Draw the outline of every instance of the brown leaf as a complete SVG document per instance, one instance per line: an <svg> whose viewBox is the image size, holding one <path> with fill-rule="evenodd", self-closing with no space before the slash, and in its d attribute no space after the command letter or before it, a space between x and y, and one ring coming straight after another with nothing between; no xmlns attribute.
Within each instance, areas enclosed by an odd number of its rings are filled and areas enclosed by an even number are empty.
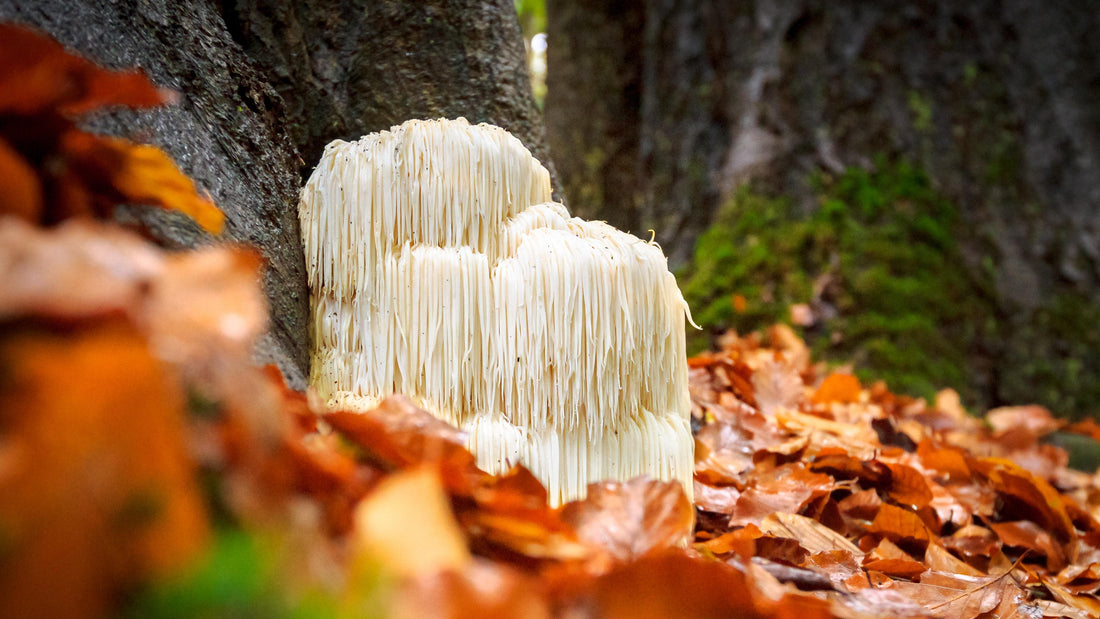
<svg viewBox="0 0 1100 619"><path fill-rule="evenodd" d="M791 408L797 406L804 396L803 382L797 371L787 362L772 359L766 362L752 374L752 383L756 401L760 411L766 415L770 415L778 408Z"/></svg>
<svg viewBox="0 0 1100 619"><path fill-rule="evenodd" d="M716 486L708 484L696 479L694 483L694 505L701 509L717 513L729 513L734 509L741 492L734 486Z"/></svg>
<svg viewBox="0 0 1100 619"><path fill-rule="evenodd" d="M1032 520L1045 530L1049 531L1061 542L1068 541L1073 534L1074 528L1067 512L1065 504L1060 495L1049 483L1009 461L992 458L984 458L972 464L972 468L978 466L978 472L986 476L995 490L1004 497L1013 500L1013 504L1005 506L1003 517L1010 519L1014 516Z"/></svg>
<svg viewBox="0 0 1100 619"><path fill-rule="evenodd" d="M842 535L809 518L795 514L783 513L775 513L764 519L760 525L761 531L775 536L795 539L812 554L842 551L861 558L864 553L850 541Z"/></svg>
<svg viewBox="0 0 1100 619"><path fill-rule="evenodd" d="M961 574L968 576L985 576L986 574L952 555L944 546L937 542L932 542L927 549L925 553L925 562L928 568L936 571Z"/></svg>
<svg viewBox="0 0 1100 619"><path fill-rule="evenodd" d="M882 504L882 501L877 492L868 488L855 493L841 500L838 505L839 508L843 514L850 517L869 521L873 519L878 512Z"/></svg>
<svg viewBox="0 0 1100 619"><path fill-rule="evenodd" d="M873 550L864 557L862 564L864 568L881 572L891 576L903 578L914 578L929 568L924 563L915 559L887 539L883 539Z"/></svg>
<svg viewBox="0 0 1100 619"><path fill-rule="evenodd" d="M3 465L0 469L0 521L6 534L4 568L0 570L0 616L85 616L103 614L124 590L181 567L203 547L207 533L206 519L184 440L183 397L178 384L150 354L144 338L129 324L118 319L75 330L55 331L27 328L0 332L0 434L3 438Z"/></svg>
<svg viewBox="0 0 1100 619"><path fill-rule="evenodd" d="M754 475L749 488L742 492L730 514L730 525L758 524L762 519L775 512L798 513L813 499L829 494L834 489L835 481L827 475L812 472L799 462L781 466L761 474Z"/></svg>
<svg viewBox="0 0 1100 619"><path fill-rule="evenodd" d="M945 547L958 553L971 565L977 565L977 561L983 560L987 562L1000 548L999 538L991 531L984 527L970 525L955 532L949 537L944 537L939 540Z"/></svg>
<svg viewBox="0 0 1100 619"><path fill-rule="evenodd" d="M995 575L982 577L974 577L929 571L921 575L919 583L895 582L892 588L902 593L925 608L935 616L948 618L977 617L996 609L1005 597L1014 595L1019 588L1012 579L1009 571Z"/></svg>
<svg viewBox="0 0 1100 619"><path fill-rule="evenodd" d="M4 139L0 138L0 215L12 215L33 223L40 219L42 210L42 193L39 181L34 170L21 155L8 144Z"/></svg>
<svg viewBox="0 0 1100 619"><path fill-rule="evenodd" d="M0 219L0 278L5 284L0 287L0 318L34 315L65 319L77 319L121 312L137 317L138 308L144 303L153 281L163 272L164 262L160 251L130 233L87 222L73 222L52 230L37 229L19 219Z"/></svg>
<svg viewBox="0 0 1100 619"><path fill-rule="evenodd" d="M502 476L482 476L475 485L473 492L474 504L459 502L459 520L470 538L472 548L483 556L517 559L517 554L532 561L549 560L565 561L595 559L596 550L578 541L574 530L563 521L558 511L548 507L546 488L524 467L516 467Z"/></svg>
<svg viewBox="0 0 1100 619"><path fill-rule="evenodd" d="M900 504L906 505L915 509L928 506L933 498L933 493L923 475L912 467L902 464L890 462L884 462L890 472L888 485L886 489L891 499Z"/></svg>
<svg viewBox="0 0 1100 619"><path fill-rule="evenodd" d="M629 561L652 551L684 544L691 531L693 520L693 510L680 484L673 481L658 481L642 477L625 482L609 481L589 485L586 498L566 504L561 510L562 519L573 527L581 540L604 549L619 561Z"/></svg>
<svg viewBox="0 0 1100 619"><path fill-rule="evenodd" d="M919 516L913 512L890 504L883 504L880 508L878 513L868 529L868 532L880 535L904 546L913 546L918 547L922 550L926 547L931 539L931 534Z"/></svg>
<svg viewBox="0 0 1100 619"><path fill-rule="evenodd" d="M333 412L324 416L324 421L349 440L379 459L382 464L395 468L406 468L427 461L451 460L473 466L473 457L464 447L464 437L460 431L412 404L408 399L400 396L392 396L382 401L377 408L363 413Z"/></svg>
<svg viewBox="0 0 1100 619"><path fill-rule="evenodd" d="M1059 602L1065 605L1083 612L1090 617L1096 617L1100 616L1100 601L1095 596L1087 595L1076 595L1065 587L1056 583L1052 582L1048 579L1044 579L1043 584L1046 588L1054 597Z"/></svg>
<svg viewBox="0 0 1100 619"><path fill-rule="evenodd" d="M1055 574L1067 566L1067 560L1064 550L1049 534L1033 522L1027 521L991 523L988 525L1000 539L1003 545L1026 549L1046 558L1048 569Z"/></svg>
<svg viewBox="0 0 1100 619"><path fill-rule="evenodd" d="M459 570L422 574L399 586L389 610L389 616L425 619L483 619L492 618L539 619L551 616L546 603L541 596L536 582L501 563L475 562Z"/></svg>
<svg viewBox="0 0 1100 619"><path fill-rule="evenodd" d="M991 425L995 432L1002 433L1021 430L1027 433L1033 438L1042 437L1060 428L1063 424L1053 418L1049 410L1037 405L1004 407L994 409L986 413L986 421Z"/></svg>

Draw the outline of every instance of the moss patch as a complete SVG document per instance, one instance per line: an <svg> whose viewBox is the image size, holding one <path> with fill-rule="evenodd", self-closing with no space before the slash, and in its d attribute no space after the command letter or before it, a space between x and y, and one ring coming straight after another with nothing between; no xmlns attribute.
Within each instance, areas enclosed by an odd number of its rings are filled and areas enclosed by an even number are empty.
<svg viewBox="0 0 1100 619"><path fill-rule="evenodd" d="M1003 362L999 364L998 398L1006 402L1034 402L1045 406L1061 416L1078 417L1100 414L1100 334L1100 306L1077 294L1066 292L1054 296L1026 321L1007 332L1004 341Z"/></svg>
<svg viewBox="0 0 1100 619"><path fill-rule="evenodd" d="M837 178L818 178L819 202L816 211L802 216L788 200L764 197L745 187L721 211L714 225L699 240L692 264L680 275L684 294L706 332L693 337L692 348L698 350L711 344L710 338L730 327L742 332L760 329L774 322L788 322L790 304L810 303L817 321L802 332L817 353L834 362L853 361L862 379L885 379L894 390L930 397L937 388L951 386L974 402L979 381L969 369L969 361L992 331L991 283L968 274L957 244L958 210L933 190L924 174L908 164L880 161L873 171L852 168ZM743 311L735 311L734 294L745 298Z"/></svg>

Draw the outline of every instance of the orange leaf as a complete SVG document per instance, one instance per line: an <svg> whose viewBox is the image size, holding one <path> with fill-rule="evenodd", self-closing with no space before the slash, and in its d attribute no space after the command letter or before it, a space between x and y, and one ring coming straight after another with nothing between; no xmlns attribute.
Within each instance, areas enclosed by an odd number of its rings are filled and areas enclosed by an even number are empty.
<svg viewBox="0 0 1100 619"><path fill-rule="evenodd" d="M66 162L81 178L87 186L117 200L150 204L170 210L176 210L191 217L202 227L213 234L220 234L224 226L224 215L209 199L199 196L192 180L182 173L168 155L156 147L136 144L117 138L101 137L72 131L63 135L58 149ZM117 196L109 196L110 192L115 192Z"/></svg>
<svg viewBox="0 0 1100 619"><path fill-rule="evenodd" d="M454 518L448 498L445 494L438 473L428 468L416 468L387 477L355 509L355 546L357 554L379 561L385 568L400 576L410 576L434 573L444 569L462 567L471 560L465 539Z"/></svg>
<svg viewBox="0 0 1100 619"><path fill-rule="evenodd" d="M743 295L739 294L734 294L732 297L732 307L736 313L744 313L747 308L747 300Z"/></svg>
<svg viewBox="0 0 1100 619"><path fill-rule="evenodd" d="M848 374L832 374L825 379L812 398L813 404L822 404L831 402L848 403L858 402L862 388L859 381L855 376Z"/></svg>
<svg viewBox="0 0 1100 619"><path fill-rule="evenodd" d="M864 568L881 572L891 576L906 578L914 578L929 568L899 548L888 539L882 539L878 546L865 556L862 564Z"/></svg>
<svg viewBox="0 0 1100 619"><path fill-rule="evenodd" d="M878 513L868 529L869 532L879 534L896 543L919 546L922 550L929 543L931 536L925 524L916 513L890 504L883 504L880 508Z"/></svg>
<svg viewBox="0 0 1100 619"><path fill-rule="evenodd" d="M759 591L746 573L720 562L694 559L679 551L670 550L652 554L622 566L597 580L594 586L592 616L616 619L735 617L758 619L765 617L812 619L822 619L833 616L826 601L808 596L788 593L775 600L767 599Z"/></svg>
<svg viewBox="0 0 1100 619"><path fill-rule="evenodd" d="M1004 497L1010 497L1022 504L1021 510L1027 512L1022 516L1034 521L1044 529L1053 533L1058 540L1064 542L1069 540L1073 536L1074 526L1066 510L1065 504L1058 492L1046 481L1010 461L992 458L983 458L976 463L979 472L987 476L996 490Z"/></svg>
<svg viewBox="0 0 1100 619"><path fill-rule="evenodd" d="M399 587L390 606L388 617L447 617L453 619L543 619L551 616L536 581L503 564L473 563L460 570L450 570L439 573L420 575Z"/></svg>
<svg viewBox="0 0 1100 619"><path fill-rule="evenodd" d="M6 373L0 384L0 422L4 440L4 469L0 481L0 522L6 535L4 564L16 568L0 570L0 616L86 616L102 614L120 593L154 575L178 568L202 547L208 528L184 441L183 398L179 385L151 355L145 341L130 324L114 321L81 330L58 333L30 329L0 336L0 365Z"/></svg>
<svg viewBox="0 0 1100 619"><path fill-rule="evenodd" d="M971 473L962 450L955 447L945 447L937 445L927 439L920 442L917 447L917 452L923 466L941 472L947 479L958 480L969 479Z"/></svg>
<svg viewBox="0 0 1100 619"><path fill-rule="evenodd" d="M933 498L933 493L923 475L913 467L901 464L885 462L890 472L890 482L887 490L891 498L898 503L910 506L916 509L929 505Z"/></svg>
<svg viewBox="0 0 1100 619"><path fill-rule="evenodd" d="M135 72L117 72L101 68L89 61L66 52L60 44L32 30L7 24L0 24L0 113L27 115L53 110L66 114L79 114L107 105L122 105L137 107L157 105L165 101L166 96L142 75Z"/></svg>

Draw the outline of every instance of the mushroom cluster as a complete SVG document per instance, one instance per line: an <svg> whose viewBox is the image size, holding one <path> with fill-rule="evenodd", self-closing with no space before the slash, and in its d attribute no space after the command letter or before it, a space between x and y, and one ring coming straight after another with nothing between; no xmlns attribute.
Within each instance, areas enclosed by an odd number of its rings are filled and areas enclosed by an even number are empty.
<svg viewBox="0 0 1100 619"><path fill-rule="evenodd" d="M459 120L411 121L353 142L337 141L330 144L301 194L299 212L311 294L313 342L311 384L332 408L367 409L389 394L399 393L464 431L480 467L494 474L522 462L547 488L551 504L583 497L590 482L643 475L680 481L691 496L693 461L684 331L687 308L659 247L605 224L570 217L564 206L551 200L549 173L514 136L495 126Z"/></svg>

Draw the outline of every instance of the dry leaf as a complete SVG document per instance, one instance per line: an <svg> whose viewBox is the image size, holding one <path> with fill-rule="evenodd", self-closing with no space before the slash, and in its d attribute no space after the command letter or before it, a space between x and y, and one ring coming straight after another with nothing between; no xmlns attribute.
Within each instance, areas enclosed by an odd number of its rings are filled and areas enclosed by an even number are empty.
<svg viewBox="0 0 1100 619"><path fill-rule="evenodd" d="M849 374L832 374L825 379L814 394L811 400L814 404L823 404L832 402L847 403L859 402L861 387L858 379L854 376Z"/></svg>
<svg viewBox="0 0 1100 619"><path fill-rule="evenodd" d="M143 337L132 326L118 319L90 327L56 331L27 327L0 331L0 366L5 370L0 385L0 431L3 465L0 469L0 522L5 533L6 556L0 567L0 615L10 617L37 616L87 616L104 614L123 591L156 574L166 574L192 559L206 540L207 522L184 441L183 394L164 366L150 355Z"/></svg>
<svg viewBox="0 0 1100 619"><path fill-rule="evenodd" d="M795 539L812 554L825 553L835 551L842 551L861 558L864 553L845 537L814 520L800 515L785 513L775 513L763 520L759 528L764 532L775 536Z"/></svg>
<svg viewBox="0 0 1100 619"><path fill-rule="evenodd" d="M388 570L402 577L432 574L446 570L463 568L471 560L464 537L455 520L437 472L425 467L397 473L385 480L355 508L355 552L363 556L378 561Z"/></svg>
<svg viewBox="0 0 1100 619"><path fill-rule="evenodd" d="M772 360L766 362L752 374L752 384L756 402L761 412L769 416L778 408L792 408L802 401L804 394L803 383L798 373L790 364L780 360Z"/></svg>
<svg viewBox="0 0 1100 619"><path fill-rule="evenodd" d="M564 505L561 511L562 519L572 526L581 540L604 549L619 561L630 561L655 550L682 545L690 533L693 522L693 510L680 484L674 481L657 481L642 477L625 482L608 481L589 485L587 498Z"/></svg>

